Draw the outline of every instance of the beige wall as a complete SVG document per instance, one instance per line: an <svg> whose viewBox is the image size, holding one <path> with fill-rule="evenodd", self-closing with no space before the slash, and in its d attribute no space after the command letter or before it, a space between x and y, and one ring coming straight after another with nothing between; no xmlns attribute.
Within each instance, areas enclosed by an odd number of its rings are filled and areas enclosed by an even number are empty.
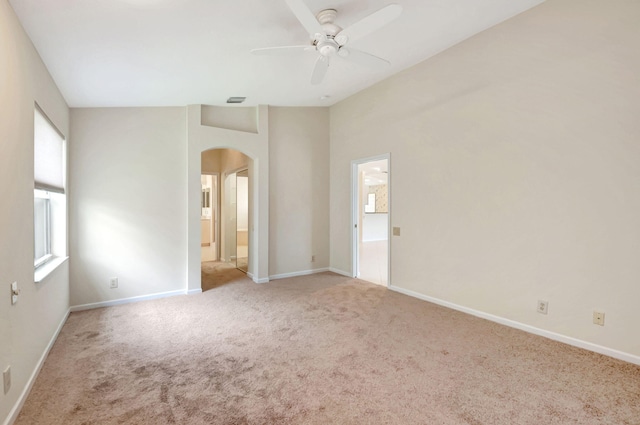
<svg viewBox="0 0 640 425"><path fill-rule="evenodd" d="M71 132L74 143L69 151L71 166L70 180L73 196L70 203L71 300L72 306L172 291L186 290L186 136L186 119L185 108L115 108L71 109ZM116 289L109 288L110 277L118 277L120 286Z"/></svg>
<svg viewBox="0 0 640 425"><path fill-rule="evenodd" d="M11 366L12 384L10 391L5 395L0 385L0 424L11 414L46 348L67 313L69 306L68 273L68 262L62 265L41 283L34 284L33 249L33 131L34 101L38 104L61 132L68 138L69 113L67 105L21 26L7 1L0 1L0 195L1 202L0 215L0 370L4 371L7 366ZM17 281L21 291L18 303L12 306L10 300L10 283Z"/></svg>
<svg viewBox="0 0 640 425"><path fill-rule="evenodd" d="M329 108L290 108L268 107L268 122L263 128L268 130L268 147L269 183L267 192L269 196L268 233L269 237L268 254L268 276L273 277L328 267L329 204L328 167L329 141ZM253 162L232 149L238 149L250 154L252 149L258 154L260 134L252 132L249 117L256 119L256 113L248 114L246 108L217 108L202 106L200 123L216 124L209 130L212 134L208 140L221 146L233 148L204 152L201 158L201 169L210 172L234 171L248 164L252 174ZM190 143L198 143L195 136ZM227 130L238 127L243 130ZM237 122L245 122L241 127ZM310 261L315 255L315 262ZM224 225L222 235L224 241ZM248 143L241 143L246 139Z"/></svg>
<svg viewBox="0 0 640 425"><path fill-rule="evenodd" d="M223 173L232 172L249 166L250 158L237 150L224 148L202 151L201 160L201 168L203 173L219 173L222 175Z"/></svg>
<svg viewBox="0 0 640 425"><path fill-rule="evenodd" d="M270 196L270 238L269 260L271 276L314 269L329 267L329 218L328 214L329 202L329 108L290 108L270 107L269 122L271 179ZM314 263L310 262L313 254L316 259Z"/></svg>
<svg viewBox="0 0 640 425"><path fill-rule="evenodd" d="M75 194L71 204L72 306L185 289L184 277L191 269L184 263L187 197L185 146L188 138L194 158L197 150L199 168L205 171L222 173L248 165L262 192L250 195L252 206L259 197L267 196L268 202L262 202L262 211L266 216L264 237L275 231L268 248L255 261L268 261L261 269L263 274L255 276L254 261L250 270L256 280L264 281L266 277L328 267L328 108L263 108L266 122L261 124L262 134L250 133L197 125L200 119L195 120L189 136L185 138L185 108L98 108L72 110L72 136L78 143L69 151L72 165L70 181ZM200 221L200 170L197 170L197 203L192 210L197 213L194 258L199 277ZM258 210L249 237L259 237L253 231L265 218ZM119 289L109 289L110 277L119 277ZM253 160L234 149L246 152L261 160L261 167ZM253 242L251 255L259 254L260 245ZM277 165L278 169L268 173L270 163ZM199 106L186 108L196 114ZM195 281L190 290L199 289ZM207 150L221 147L213 153ZM275 117L266 118L271 111ZM269 195L273 189L278 196Z"/></svg>
<svg viewBox="0 0 640 425"><path fill-rule="evenodd" d="M638 336L640 287L640 219L640 129L638 118L640 111L640 24L640 2L630 1L550 1L482 33L331 108L331 266L350 272L349 177L351 159L391 152L391 224L402 228L402 236L392 238L392 284L424 295L640 357L640 340ZM606 325L602 327L591 324L594 308L606 312ZM549 300L549 315L536 314L536 300Z"/></svg>
<svg viewBox="0 0 640 425"><path fill-rule="evenodd" d="M207 151L201 153L201 169L202 173L220 173L220 149L216 149Z"/></svg>
<svg viewBox="0 0 640 425"><path fill-rule="evenodd" d="M213 127L237 131L254 133L258 132L257 112L255 107L222 106L202 105L201 110L201 124L205 126Z"/></svg>
<svg viewBox="0 0 640 425"><path fill-rule="evenodd" d="M249 155L249 171L253 182L252 191L256 188L256 181L262 190L257 196L268 195L268 214L250 219L255 223L267 223L268 249L262 251L262 257L268 259L268 264L256 279L252 260L250 272L257 281L265 281L266 276L273 277L329 267L328 165L329 145L329 108L286 108L270 107L252 114L257 125L242 124L243 130L228 130L238 125L225 124L239 121L246 122L249 115L245 109L233 108L224 109L201 106L190 106L190 129L189 143L193 148L194 161L197 149L224 148L237 149ZM210 172L234 170L246 164L234 156L234 150L224 149L213 153L205 153L200 160L201 168ZM259 175L267 162L268 177ZM261 248L252 244L250 256ZM235 109L241 118L232 118ZM258 128L257 133L249 130L249 126ZM267 141L260 141L265 134L269 135ZM194 264L190 263L190 270L196 267L194 254ZM316 256L316 262L311 262L311 255ZM196 282L199 273L190 279ZM261 165L256 166L256 158Z"/></svg>
<svg viewBox="0 0 640 425"><path fill-rule="evenodd" d="M249 167L250 163L250 158L242 153L236 150L232 149L219 149L220 155L220 173L229 173L237 171L241 169Z"/></svg>

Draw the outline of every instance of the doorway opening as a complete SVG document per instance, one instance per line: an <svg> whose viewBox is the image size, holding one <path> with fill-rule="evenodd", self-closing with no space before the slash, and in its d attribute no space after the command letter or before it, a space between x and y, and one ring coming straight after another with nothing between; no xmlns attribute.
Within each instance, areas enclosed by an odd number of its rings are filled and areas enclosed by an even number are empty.
<svg viewBox="0 0 640 425"><path fill-rule="evenodd" d="M215 173L201 175L201 262L216 261L219 259L219 235L218 219L219 215L218 190L218 183L219 175Z"/></svg>
<svg viewBox="0 0 640 425"><path fill-rule="evenodd" d="M269 283L269 118L269 109L267 105L261 105L254 107L240 108L206 105L188 105L187 109L187 175L188 195L187 218L187 264L186 291L189 295L207 290L200 259L200 220L201 174L218 172L220 176L218 190L221 209L225 174L230 170L249 169L249 219L248 272L244 275L256 283ZM220 231L217 236L221 246L217 255L221 261L225 254L224 215L221 210L218 220Z"/></svg>
<svg viewBox="0 0 640 425"><path fill-rule="evenodd" d="M204 291L218 286L230 276L229 267L240 270L246 274L250 273L251 234L249 225L252 215L251 188L250 179L254 162L241 152L233 149L224 148L208 150L201 152L201 285Z"/></svg>
<svg viewBox="0 0 640 425"><path fill-rule="evenodd" d="M386 286L390 286L390 163L390 154L352 161L352 187L353 271L354 277L376 284Z"/></svg>
<svg viewBox="0 0 640 425"><path fill-rule="evenodd" d="M224 216L225 247L226 255L223 259L227 262L231 263L240 270L246 273L248 272L249 258L249 169L241 169L229 173L225 173L224 186L223 216Z"/></svg>

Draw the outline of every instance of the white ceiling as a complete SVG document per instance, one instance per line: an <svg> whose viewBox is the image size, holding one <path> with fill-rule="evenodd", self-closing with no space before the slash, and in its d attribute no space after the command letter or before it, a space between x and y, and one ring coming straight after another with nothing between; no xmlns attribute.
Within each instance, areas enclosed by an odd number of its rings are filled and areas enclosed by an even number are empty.
<svg viewBox="0 0 640 425"><path fill-rule="evenodd" d="M332 61L327 76L321 85L311 86L310 78L316 56L311 52L296 56L257 56L250 53L253 48L306 44L310 37L283 0L9 0L70 107L129 106L180 106L190 104L222 105L229 96L247 96L246 105L264 104L294 106L330 105L421 61L477 33L538 4L541 0L304 0L314 13L331 7L339 12L335 23L343 28L394 1L403 6L403 12L398 19L367 37L357 40L350 46L390 60L391 66L381 70L372 70L337 58Z"/></svg>
<svg viewBox="0 0 640 425"><path fill-rule="evenodd" d="M383 184L387 183L388 179L388 160L384 159L384 160L371 161L358 165L358 171L363 173L364 183L368 185L372 185Z"/></svg>

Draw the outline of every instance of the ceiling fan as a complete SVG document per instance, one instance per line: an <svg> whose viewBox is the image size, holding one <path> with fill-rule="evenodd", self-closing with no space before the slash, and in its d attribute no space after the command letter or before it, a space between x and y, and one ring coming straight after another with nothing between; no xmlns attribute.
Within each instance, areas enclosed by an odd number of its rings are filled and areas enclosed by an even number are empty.
<svg viewBox="0 0 640 425"><path fill-rule="evenodd" d="M311 45L286 46L254 49L250 52L259 55L281 55L296 54L302 52L316 52L318 56L312 73L311 84L318 84L322 82L328 69L331 57L338 57L371 67L385 66L390 65L388 61L368 53L349 47L349 43L367 35L382 27L398 17L402 11L402 6L395 4L388 5L343 29L334 23L338 12L334 9L325 9L314 15L302 0L285 0L291 10L310 35Z"/></svg>

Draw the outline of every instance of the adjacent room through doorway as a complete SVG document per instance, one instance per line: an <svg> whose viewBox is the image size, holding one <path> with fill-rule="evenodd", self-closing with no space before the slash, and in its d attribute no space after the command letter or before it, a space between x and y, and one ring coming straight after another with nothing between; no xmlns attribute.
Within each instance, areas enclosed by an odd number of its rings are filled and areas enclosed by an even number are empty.
<svg viewBox="0 0 640 425"><path fill-rule="evenodd" d="M248 272L249 256L249 183L248 170L244 169L226 174L224 182L224 191L222 207L223 210L226 253L222 260L231 263L240 270L246 273Z"/></svg>
<svg viewBox="0 0 640 425"><path fill-rule="evenodd" d="M201 189L202 193L201 200L201 262L217 261L219 252L218 245L218 228L217 223L219 215L217 198L218 178L218 174L201 174Z"/></svg>
<svg viewBox="0 0 640 425"><path fill-rule="evenodd" d="M250 273L250 224L251 208L250 196L251 190L250 177L252 162L248 156L237 150L225 148L206 150L201 155L201 208L201 280L206 274L207 287L218 284L218 280L225 279L217 274L224 270L228 271L229 266L236 268L245 273Z"/></svg>
<svg viewBox="0 0 640 425"><path fill-rule="evenodd" d="M389 155L352 161L353 184L352 188L353 200L352 205L353 211L353 268L355 277L377 284L385 286L389 286Z"/></svg>

